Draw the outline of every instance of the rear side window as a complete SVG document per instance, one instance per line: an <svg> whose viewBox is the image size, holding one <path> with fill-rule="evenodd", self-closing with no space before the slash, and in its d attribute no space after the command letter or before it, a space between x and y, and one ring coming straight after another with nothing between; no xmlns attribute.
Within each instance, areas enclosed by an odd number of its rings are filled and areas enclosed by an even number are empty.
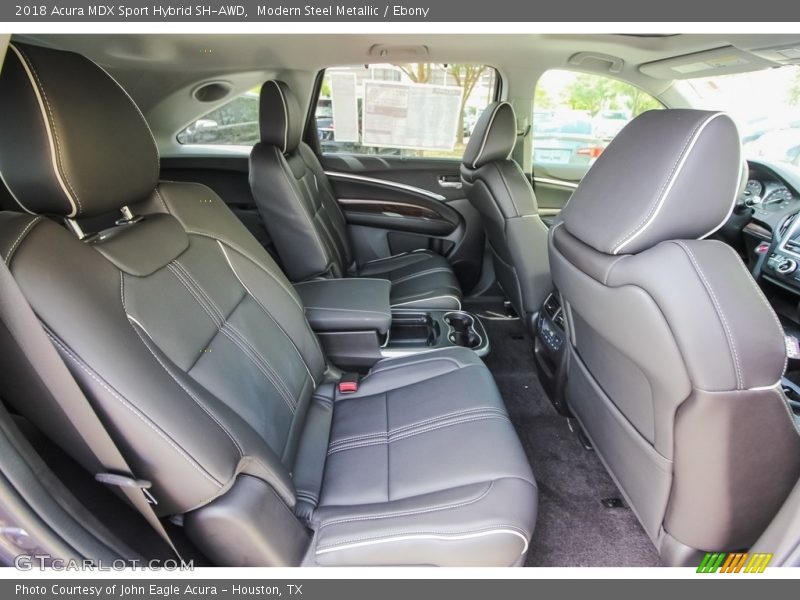
<svg viewBox="0 0 800 600"><path fill-rule="evenodd" d="M366 66L333 68L326 70L315 111L316 125L323 153L362 154L406 157L461 158L466 144L481 112L496 98L497 74L495 69L485 65L463 64L413 63L400 65L378 64Z"/></svg>
<svg viewBox="0 0 800 600"><path fill-rule="evenodd" d="M532 125L533 135L533 173L537 175L570 181L579 181L610 142L631 119L648 110L664 108L655 98L633 85L608 77L561 70L546 71L535 87Z"/></svg>
<svg viewBox="0 0 800 600"><path fill-rule="evenodd" d="M252 146L259 141L259 125L258 121L259 103L259 88L255 88L217 108L196 120L180 132L176 137L181 144L245 145Z"/></svg>

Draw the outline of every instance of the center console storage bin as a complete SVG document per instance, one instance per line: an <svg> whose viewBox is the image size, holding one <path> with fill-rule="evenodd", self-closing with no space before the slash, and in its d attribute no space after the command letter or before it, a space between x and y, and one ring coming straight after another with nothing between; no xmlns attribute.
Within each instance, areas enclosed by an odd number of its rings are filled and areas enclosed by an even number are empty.
<svg viewBox="0 0 800 600"><path fill-rule="evenodd" d="M383 356L403 356L426 350L456 346L470 348L480 356L485 356L489 351L489 341L483 325L477 317L465 311L454 311L432 310L428 311L408 310L395 310L392 315L391 328L382 350Z"/></svg>
<svg viewBox="0 0 800 600"><path fill-rule="evenodd" d="M392 315L390 305L390 283L386 280L376 279L345 278L341 279L314 280L295 284L295 288L302 300L309 323L318 336L332 363L345 371L366 371L382 357L381 346L392 324Z"/></svg>

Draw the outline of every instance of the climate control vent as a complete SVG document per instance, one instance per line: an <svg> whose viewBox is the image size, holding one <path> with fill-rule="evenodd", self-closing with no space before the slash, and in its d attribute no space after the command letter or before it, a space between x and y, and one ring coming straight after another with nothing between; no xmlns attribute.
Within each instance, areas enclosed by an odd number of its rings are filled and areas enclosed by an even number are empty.
<svg viewBox="0 0 800 600"><path fill-rule="evenodd" d="M560 303L558 299L554 294L550 294L545 301L543 305L543 309L546 315L552 319L555 320L556 315L558 314L561 308Z"/></svg>
<svg viewBox="0 0 800 600"><path fill-rule="evenodd" d="M782 239L792 225L796 220L799 213L793 213L784 219L778 230L778 238Z"/></svg>

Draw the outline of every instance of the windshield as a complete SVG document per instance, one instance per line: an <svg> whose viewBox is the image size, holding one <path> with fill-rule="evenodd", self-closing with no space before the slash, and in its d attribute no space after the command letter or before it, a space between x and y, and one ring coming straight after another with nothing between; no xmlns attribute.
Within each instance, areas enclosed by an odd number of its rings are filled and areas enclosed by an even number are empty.
<svg viewBox="0 0 800 600"><path fill-rule="evenodd" d="M739 74L684 80L681 84L695 107L726 111L737 122L746 158L766 159L792 165L800 172L800 66L794 65L760 71Z"/></svg>

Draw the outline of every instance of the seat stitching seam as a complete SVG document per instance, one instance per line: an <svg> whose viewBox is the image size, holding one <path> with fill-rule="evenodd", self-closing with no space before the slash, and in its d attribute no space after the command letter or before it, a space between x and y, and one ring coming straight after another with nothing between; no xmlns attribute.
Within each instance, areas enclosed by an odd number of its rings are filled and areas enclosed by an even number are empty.
<svg viewBox="0 0 800 600"><path fill-rule="evenodd" d="M57 157L57 164L55 165L57 169L63 177L65 182L69 188L69 192L71 193L78 205L79 212L83 212L82 205L80 199L76 193L68 175L63 168L63 160L60 142L54 119L52 115L53 111L38 72L27 54L20 48L15 46L15 48L23 58L30 70L33 74L42 97L47 107L47 116L53 135Z"/></svg>
<svg viewBox="0 0 800 600"><path fill-rule="evenodd" d="M222 321L205 303L185 278L182 273L170 263L167 267L174 275L196 301L200 307L204 310L219 331L221 329Z"/></svg>
<svg viewBox="0 0 800 600"><path fill-rule="evenodd" d="M104 380L75 356L71 351L49 332L47 332L48 337L82 370L87 374L153 431L163 439L196 470L219 487L222 487L221 482L211 475L183 450L173 440L139 409L126 400L119 394L112 389Z"/></svg>
<svg viewBox="0 0 800 600"><path fill-rule="evenodd" d="M490 409L476 409L461 411L457 411L447 415L430 419L425 419L387 431L381 431L360 435L355 435L337 439L330 443L330 447L337 446L361 440L382 437L391 436L399 434L436 423L447 422L456 417L476 414L497 415L501 417L506 417L505 412L497 408Z"/></svg>
<svg viewBox="0 0 800 600"><path fill-rule="evenodd" d="M248 295L252 298L264 313L274 323L287 339L295 350L298 356L304 365L309 376L315 387L319 384L311 373L310 367L308 363L301 353L294 341L279 323L259 298L255 296L245 284L237 272L226 253L221 241L216 240L231 270ZM312 330L310 331L311 337L316 343L317 349L322 352L319 342ZM305 325L308 329L308 324Z"/></svg>
<svg viewBox="0 0 800 600"><path fill-rule="evenodd" d="M788 415L796 433L800 436L800 424L797 419L797 418L792 410L789 405L786 396L780 388L776 387L772 389L774 389L779 396L783 407L787 411Z"/></svg>
<svg viewBox="0 0 800 600"><path fill-rule="evenodd" d="M417 515L465 507L479 502L489 495L493 487L495 482L491 481L484 490L473 498L455 503L434 505L423 509L416 509L376 515L368 515L330 520L321 522L319 529L334 525L348 523Z"/></svg>
<svg viewBox="0 0 800 600"><path fill-rule="evenodd" d="M472 169L477 169L477 165L483 153L484 149L492 130L492 126L495 118L500 109L506 102L500 102L495 108L490 118L483 136L482 142L478 153L476 157L472 162Z"/></svg>
<svg viewBox="0 0 800 600"><path fill-rule="evenodd" d="M433 530L394 530L386 532L378 536L372 536L355 538L339 541L335 543L327 545L319 545L316 550L323 550L336 549L342 546L357 542L390 539L396 535L454 535L476 533L507 529L515 531L528 539L529 535L526 531L514 525L499 524L493 526L476 529L456 530L451 531Z"/></svg>
<svg viewBox="0 0 800 600"><path fill-rule="evenodd" d="M280 170L288 182L293 194L300 204L301 212L310 226L315 240L325 256L328 257L328 250L323 243L305 206L295 187L292 183L292 179L284 166L280 161L286 162L282 154L279 158L279 162ZM297 181L295 177L295 182Z"/></svg>
<svg viewBox="0 0 800 600"><path fill-rule="evenodd" d="M128 317L133 330L135 331L145 346L151 354L161 366L184 391L225 433L230 439L236 448L241 459L244 453L242 448L225 425L219 420L212 413L196 396L196 395L175 376L172 371L156 354L139 330L130 320L130 316L128 315L124 290L124 273L120 270L120 294L123 309ZM151 338L151 342L155 343Z"/></svg>
<svg viewBox="0 0 800 600"><path fill-rule="evenodd" d="M389 280L391 284L395 284L404 282L421 276L439 272L451 272L451 270L445 267L437 267L433 268L406 275L393 280Z"/></svg>
<svg viewBox="0 0 800 600"><path fill-rule="evenodd" d="M305 308L308 310L322 311L327 312L349 312L361 314L377 315L385 317L389 317L391 313L387 312L368 310L352 309L333 307L328 307L306 306Z"/></svg>
<svg viewBox="0 0 800 600"><path fill-rule="evenodd" d="M436 357L434 358L429 358L396 365L385 366L371 370L369 374L363 379L365 379L375 374L397 369L424 364L436 362L448 362L456 366L454 368L461 368L463 365L454 359L447 357Z"/></svg>
<svg viewBox="0 0 800 600"><path fill-rule="evenodd" d="M424 294L416 294L411 296L401 296L401 302L396 301L391 305L394 307L415 304L428 301L450 298L456 301L460 309L461 304L459 299L457 296L448 294L436 296L425 297ZM457 288L450 288L454 290Z"/></svg>
<svg viewBox="0 0 800 600"><path fill-rule="evenodd" d="M217 332L223 334L241 350L275 388L293 414L296 408L296 404L292 400L291 393L282 379L276 381L270 373L273 369L268 365L266 370L257 357L258 355L254 356L242 343L237 336L232 332L230 327L225 320L219 320L204 303L183 276L178 269L172 268L172 263L168 266L175 276L184 286L208 315L217 328Z"/></svg>
<svg viewBox="0 0 800 600"><path fill-rule="evenodd" d="M777 327L780 334L782 337L784 335L784 331L779 319L760 288L755 281L750 273L746 268L744 264L732 248L723 243L722 246L730 250L733 254L740 267L745 274L746 278L755 290L758 296L767 309ZM788 363L788 353L784 352L784 363L782 371L782 374L785 373Z"/></svg>
<svg viewBox="0 0 800 600"><path fill-rule="evenodd" d="M330 446L356 440L394 434L398 433L424 425L445 420L464 415L478 413L495 413L503 415L505 414L503 410L498 408L474 408L453 412L422 420L382 432L378 432L340 438L331 442Z"/></svg>
<svg viewBox="0 0 800 600"><path fill-rule="evenodd" d="M238 442L233 436L231 432L223 424L196 396L192 391L180 381L156 354L151 348L137 328L133 327L145 346L148 350L162 367L187 395L204 411L207 416L213 420L232 442L237 450L240 458L244 455L243 449Z"/></svg>
<svg viewBox="0 0 800 600"><path fill-rule="evenodd" d="M742 389L744 385L739 358L731 330L716 296L704 273L696 260L694 255L689 247L681 241L674 241L675 244L682 248L690 260L695 270L701 279L706 290L713 304L723 326L728 344L734 360L734 364L737 382L737 389Z"/></svg>
<svg viewBox="0 0 800 600"><path fill-rule="evenodd" d="M366 447L380 445L387 445L420 435L431 432L463 424L480 421L489 420L497 420L510 421L507 416L499 415L479 415L457 419L438 424L423 427L394 436L389 436L385 439L380 439L344 444L335 448L329 449L327 455L330 456L336 453Z"/></svg>
<svg viewBox="0 0 800 600"><path fill-rule="evenodd" d="M694 128L686 139L682 148L674 163L668 176L662 184L659 191L644 217L632 230L612 245L613 250L618 248L641 229L648 221L662 200L662 196L671 182L678 166L686 153L696 134L700 128L710 121L712 116L697 123Z"/></svg>
<svg viewBox="0 0 800 600"><path fill-rule="evenodd" d="M386 467L387 495L387 502L391 501L391 464L390 460L391 454L391 449L389 444L386 444L386 450L387 462ZM385 427L388 433L389 429L389 391L383 394L385 410Z"/></svg>
<svg viewBox="0 0 800 600"><path fill-rule="evenodd" d="M285 392L294 400L293 405L296 409L296 401L287 382L280 373L280 372L275 369L268 360L250 341L246 339L240 331L232 326L228 323L225 323L225 328L238 338L243 344L247 346L256 357L273 373L276 378L282 385ZM302 386L306 383L307 379L304 379Z"/></svg>
<svg viewBox="0 0 800 600"><path fill-rule="evenodd" d="M23 240L33 228L37 224L41 221L42 217L37 216L29 222L22 230L9 249L4 259L4 263L8 264Z"/></svg>
<svg viewBox="0 0 800 600"><path fill-rule="evenodd" d="M271 366L269 362L253 344L234 326L230 322L198 282L176 258L174 263L191 281L194 285L195 289L206 299L211 309L218 315L221 325L220 330L227 329L231 334L236 336L270 371L281 384L284 390L288 396L293 398L290 387L280 373ZM296 402L292 402L293 406L296 407ZM241 303L241 299L237 306Z"/></svg>
<svg viewBox="0 0 800 600"><path fill-rule="evenodd" d="M176 259L172 263L181 270L184 274L193 284L195 288L206 300L213 311L222 319L224 319L224 314L214 301L185 266Z"/></svg>
<svg viewBox="0 0 800 600"><path fill-rule="evenodd" d="M319 206L316 206L314 202L314 195L309 185L304 177L300 179L307 191L311 202L312 215L311 215L312 224L318 221L332 250L331 254L331 258L335 258L341 265L346 266L346 257L342 255L336 237L334 237L325 222L325 218L328 216L326 212L327 208L321 200ZM307 171L311 172L312 176L316 177L307 164L303 161L306 167Z"/></svg>
<svg viewBox="0 0 800 600"><path fill-rule="evenodd" d="M217 235L205 230L197 229L186 229L187 233L207 237L227 246L236 251L246 258L258 268L271 277L279 286L283 288L292 299L298 307L303 308L295 294L280 281L270 270L259 264L257 260L250 256L248 252L229 241L220 239Z"/></svg>
<svg viewBox="0 0 800 600"><path fill-rule="evenodd" d="M295 414L296 405L292 400L291 395L281 384L282 382L276 381L270 374L271 369L267 370L256 357L252 355L249 349L243 345L241 341L229 331L225 328L219 330L242 351L274 387L292 413Z"/></svg>

